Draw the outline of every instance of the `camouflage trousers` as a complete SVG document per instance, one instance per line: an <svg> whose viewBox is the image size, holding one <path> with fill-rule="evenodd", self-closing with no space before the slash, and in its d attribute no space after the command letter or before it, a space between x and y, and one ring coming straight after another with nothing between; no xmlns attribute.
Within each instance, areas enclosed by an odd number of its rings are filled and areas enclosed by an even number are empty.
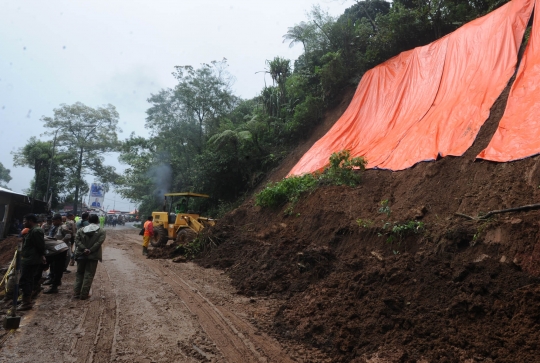
<svg viewBox="0 0 540 363"><path fill-rule="evenodd" d="M82 297L88 297L89 293L95 274L97 270L98 260L92 260L85 259L81 260L77 260L77 264L76 279L74 287L74 295L79 295Z"/></svg>

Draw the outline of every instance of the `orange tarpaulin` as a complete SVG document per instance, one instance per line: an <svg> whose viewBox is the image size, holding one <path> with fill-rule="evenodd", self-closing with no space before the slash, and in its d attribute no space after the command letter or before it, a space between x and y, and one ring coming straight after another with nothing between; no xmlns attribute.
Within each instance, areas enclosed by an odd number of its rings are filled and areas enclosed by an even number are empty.
<svg viewBox="0 0 540 363"><path fill-rule="evenodd" d="M347 110L326 135L316 142L291 171L288 175L298 175L319 170L328 164L328 159L333 152L349 149L352 156L364 156L368 162L367 168L382 168L400 171L422 161L436 159L438 155L462 155L473 142L480 128L489 115L489 110L504 88L515 69L518 49L533 6L533 0L514 0L489 14L469 23L443 38L430 44L401 54L367 72L362 79Z"/></svg>
<svg viewBox="0 0 540 363"><path fill-rule="evenodd" d="M510 92L505 112L493 137L487 148L480 153L477 157L488 160L503 162L520 159L540 153L540 10L536 5L532 32L514 83Z"/></svg>

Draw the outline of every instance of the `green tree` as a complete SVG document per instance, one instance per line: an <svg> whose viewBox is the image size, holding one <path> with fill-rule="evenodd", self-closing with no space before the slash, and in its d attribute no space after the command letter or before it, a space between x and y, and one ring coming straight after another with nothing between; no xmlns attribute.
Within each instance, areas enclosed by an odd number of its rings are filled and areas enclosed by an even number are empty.
<svg viewBox="0 0 540 363"><path fill-rule="evenodd" d="M34 178L30 182L28 193L37 199L44 198L47 194L48 179L50 174L50 187L53 192L52 207L57 206L61 198L61 195L65 193L69 190L67 180L65 177L66 171L65 165L70 165L74 163L74 155L69 153L55 152L51 171L51 160L53 153L53 141L43 141L39 140L35 137L31 137L24 146L12 153L15 166L28 167L34 170Z"/></svg>
<svg viewBox="0 0 540 363"><path fill-rule="evenodd" d="M236 99L232 94L231 90L232 78L226 70L227 66L226 60L219 61L214 61L209 64L202 64L201 67L196 69L191 66L176 66L173 74L179 83L174 90L174 96L176 100L180 105L183 112L183 116L188 123L196 123L198 132L197 149L202 153L205 138L219 128L219 119L232 110Z"/></svg>
<svg viewBox="0 0 540 363"><path fill-rule="evenodd" d="M17 152L12 152L14 164L14 166L28 167L34 170L34 179L31 183L30 187L32 198L44 198L46 191L46 185L48 174L50 161L52 157L52 146L50 142L38 140L36 137L31 137L23 147L19 148Z"/></svg>
<svg viewBox="0 0 540 363"><path fill-rule="evenodd" d="M260 96L263 104L269 115L280 118L283 106L286 104L287 100L286 83L287 79L291 74L290 60L279 57L275 57L272 61L268 60L266 62L268 68L264 71L271 76L274 85L270 87L264 87Z"/></svg>
<svg viewBox="0 0 540 363"><path fill-rule="evenodd" d="M123 142L120 147L120 155L119 160L123 163L129 165L124 172L119 181L116 191L125 198L135 201L140 202L139 209L142 216L147 216L162 205L163 197L163 192L159 192L160 181L157 175L151 172L152 168L157 165L162 165L159 160L160 156L156 153L156 138L148 138L148 139L131 134L129 138Z"/></svg>
<svg viewBox="0 0 540 363"><path fill-rule="evenodd" d="M77 214L80 191L87 184L83 177L89 174L94 176L100 182L106 185L116 182L118 177L113 168L104 164L104 154L118 149L119 142L116 134L122 131L117 127L119 115L114 106L110 104L104 107L92 108L78 102L72 105L61 104L59 108L54 109L54 117L41 117L45 127L51 130L47 133L53 135L58 129L58 147L61 152L75 156L74 163L65 166L70 170L67 175L68 185L74 189L74 212Z"/></svg>
<svg viewBox="0 0 540 363"><path fill-rule="evenodd" d="M5 185L12 179L10 175L10 169L5 168L3 164L0 161L0 187L8 188L7 187L7 185ZM4 181L6 184L3 183Z"/></svg>
<svg viewBox="0 0 540 363"><path fill-rule="evenodd" d="M291 73L290 60L283 58L279 57L275 57L272 61L267 61L268 68L268 72L270 75L275 85L277 85L281 92L284 98L286 94L285 86L287 78L289 77Z"/></svg>

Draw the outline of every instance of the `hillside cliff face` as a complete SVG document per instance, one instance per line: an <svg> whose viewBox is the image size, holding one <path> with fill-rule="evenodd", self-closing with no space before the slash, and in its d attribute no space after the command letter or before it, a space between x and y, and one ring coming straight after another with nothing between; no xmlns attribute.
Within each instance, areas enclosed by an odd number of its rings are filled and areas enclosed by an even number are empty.
<svg viewBox="0 0 540 363"><path fill-rule="evenodd" d="M536 310L540 299L540 245L538 241L540 211L500 214L483 221L471 221L455 215L456 212L474 216L491 210L508 208L540 202L540 156L509 163L495 163L474 159L479 152L487 146L504 111L510 84L493 107L473 146L462 157L449 157L433 162L422 163L401 172L369 170L364 173L362 185L355 187L322 187L301 199L290 216L285 216L282 210L260 209L251 199L219 221L209 234L219 245L200 261L204 265L225 268L240 292L249 296L272 295L283 301L272 319L272 329L279 338L298 340L327 352L335 362L471 362L479 360L489 362L533 362L538 360L536 352L540 334L540 313ZM281 180L315 139L338 118L346 105L346 101L328 114L325 124L274 173L270 180ZM401 236L391 234L385 224L402 226L412 221L421 221L425 227L421 233ZM380 213L380 201L388 201L389 213Z"/></svg>

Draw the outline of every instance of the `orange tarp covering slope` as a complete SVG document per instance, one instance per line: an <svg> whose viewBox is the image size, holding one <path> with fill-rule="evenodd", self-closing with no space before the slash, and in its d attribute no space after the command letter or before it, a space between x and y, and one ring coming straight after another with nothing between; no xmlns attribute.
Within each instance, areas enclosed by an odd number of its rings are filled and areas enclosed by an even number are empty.
<svg viewBox="0 0 540 363"><path fill-rule="evenodd" d="M520 159L540 153L540 8L536 5L532 32L514 83L510 92L505 112L493 137L486 149L477 156L483 159L502 162Z"/></svg>
<svg viewBox="0 0 540 363"><path fill-rule="evenodd" d="M347 110L326 135L316 142L291 171L288 175L299 175L319 170L328 164L328 159L333 152L349 149L352 156L364 156L368 161L368 168L382 168L400 171L422 161L436 159L438 155L462 155L473 142L480 128L489 115L489 110L504 88L515 69L518 49L533 6L533 0L514 0L489 14L469 23L450 34L428 45L404 52L367 72L362 79Z"/></svg>

